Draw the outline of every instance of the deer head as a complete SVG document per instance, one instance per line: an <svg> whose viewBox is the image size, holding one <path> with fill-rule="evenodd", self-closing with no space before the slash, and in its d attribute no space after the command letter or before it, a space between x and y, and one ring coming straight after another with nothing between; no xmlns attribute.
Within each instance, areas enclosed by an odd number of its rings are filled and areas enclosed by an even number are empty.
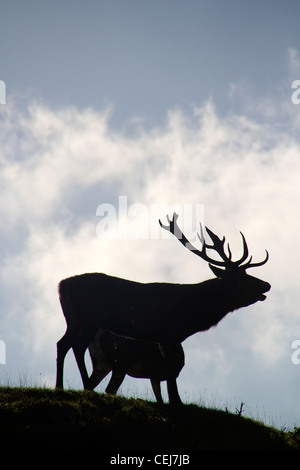
<svg viewBox="0 0 300 470"><path fill-rule="evenodd" d="M235 300L238 307L249 305L259 300L263 301L267 297L263 294L272 287L268 283L252 276L249 276L246 272L247 269L264 265L269 260L269 255L266 249L266 256L264 261L253 263L251 255L247 262L249 256L249 252L246 240L242 232L241 233L243 245L243 255L238 261L232 261L232 253L228 242L227 247L227 254L225 250L225 236L221 239L208 228L205 227L207 232L211 239L212 244L207 244L204 237L202 225L200 223L200 235L197 234L202 244L202 250L195 248L185 236L177 224L178 214L174 213L172 219L167 216L169 225L165 225L159 220L161 227L170 232L190 251L209 263L210 268L217 278L222 279L232 285L234 283ZM212 258L208 255L207 250L214 250L222 260L217 260Z"/></svg>

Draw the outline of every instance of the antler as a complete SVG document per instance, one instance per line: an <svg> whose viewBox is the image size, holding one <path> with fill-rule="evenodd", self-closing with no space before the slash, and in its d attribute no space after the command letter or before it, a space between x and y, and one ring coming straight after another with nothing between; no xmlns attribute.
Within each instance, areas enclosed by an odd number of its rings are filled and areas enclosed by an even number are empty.
<svg viewBox="0 0 300 470"><path fill-rule="evenodd" d="M267 250L266 251L266 257L264 261L257 263L251 263L252 255L247 263L241 266L244 261L248 258L249 252L247 244L244 235L240 231L243 242L243 255L238 261L232 261L232 255L229 244L227 244L228 256L225 252L224 246L225 242L225 236L221 239L208 228L205 227L213 243L212 245L208 245L205 240L201 223L200 226L200 235L197 233L198 237L202 244L202 249L199 250L193 246L185 236L177 224L178 214L174 213L171 221L168 215L167 218L169 225L163 225L159 219L160 226L164 229L171 232L185 247L206 261L216 266L220 266L225 267L225 269L231 270L239 268L247 269L251 267L261 266L266 263L269 257ZM216 251L223 261L216 260L209 257L206 251L208 249L212 249Z"/></svg>
<svg viewBox="0 0 300 470"><path fill-rule="evenodd" d="M228 259L225 253L223 247L225 239L221 240L210 230L206 228L214 244L211 246L206 244L204 239L203 230L200 223L201 238L198 233L199 240L203 243L202 250L195 248L185 236L177 224L178 214L174 213L171 221L167 214L167 218L169 225L163 225L159 219L160 226L171 233L188 249L198 256L207 261L215 265L225 267L226 263L231 259L231 252ZM221 261L215 260L209 257L206 252L206 248L211 248L216 250L223 260Z"/></svg>

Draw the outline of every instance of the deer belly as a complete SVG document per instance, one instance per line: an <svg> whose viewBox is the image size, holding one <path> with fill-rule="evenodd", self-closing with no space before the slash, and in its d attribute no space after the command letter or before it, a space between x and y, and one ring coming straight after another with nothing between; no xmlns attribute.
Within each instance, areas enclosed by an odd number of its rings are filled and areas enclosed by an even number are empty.
<svg viewBox="0 0 300 470"><path fill-rule="evenodd" d="M150 366L150 367L140 362L134 362L136 363L131 363L126 373L131 376L137 378L155 378L158 380L163 381L161 380L166 380L166 371L164 365L165 364L161 364L155 368Z"/></svg>
<svg viewBox="0 0 300 470"><path fill-rule="evenodd" d="M118 337L116 341L112 342L114 347L110 348L109 361L113 369L118 369L135 378L156 378L160 380L166 380L166 370L164 357L158 343L136 340L122 337Z"/></svg>

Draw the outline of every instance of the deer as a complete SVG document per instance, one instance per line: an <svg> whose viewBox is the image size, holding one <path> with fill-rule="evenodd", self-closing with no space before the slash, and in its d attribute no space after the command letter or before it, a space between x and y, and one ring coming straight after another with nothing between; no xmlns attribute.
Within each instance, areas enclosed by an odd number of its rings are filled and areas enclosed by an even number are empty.
<svg viewBox="0 0 300 470"><path fill-rule="evenodd" d="M167 226L159 220L160 226L175 236L183 246L206 262L213 273L215 277L198 283L189 284L156 282L144 283L108 275L104 273L87 273L67 278L61 281L58 288L61 306L67 325L66 333L57 343L57 355L56 388L63 388L63 367L66 354L72 347L82 380L84 389L90 389L89 379L84 360L85 351L93 341L99 328L111 331L116 334L146 341L159 342L162 348L166 365L167 387L169 403L176 406L182 404L176 381L177 369L172 361L177 348L185 339L198 332L202 332L214 327L229 313L266 299L265 293L271 289L271 284L246 273L248 269L264 265L269 259L268 250L263 261L252 263L246 240L242 232L243 253L240 259L233 261L230 246L225 249L225 236L221 239L209 229L205 227L212 244L206 243L201 225L199 238L202 244L202 249L195 248L184 235L177 223L178 214L174 213L171 220L167 215ZM214 251L220 259L213 258L208 254L209 250Z"/></svg>
<svg viewBox="0 0 300 470"><path fill-rule="evenodd" d="M112 375L105 392L109 394L115 395L126 375L137 378L149 378L151 382L152 387L157 403L163 404L161 389L161 381L165 381L167 377L166 367L163 349L159 343L155 342L140 340L128 337L121 336L100 328L98 331L94 340L89 346L89 351L92 362L93 370L91 377L89 379L89 388L94 389L112 370ZM174 350L173 362L174 370L177 370L177 378L184 365L184 352L181 344L178 344L176 350Z"/></svg>

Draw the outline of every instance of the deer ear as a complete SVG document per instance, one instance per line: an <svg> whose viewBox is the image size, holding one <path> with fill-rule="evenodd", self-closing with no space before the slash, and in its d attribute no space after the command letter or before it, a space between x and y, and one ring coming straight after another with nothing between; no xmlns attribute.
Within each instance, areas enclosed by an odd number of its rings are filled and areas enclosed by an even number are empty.
<svg viewBox="0 0 300 470"><path fill-rule="evenodd" d="M221 269L209 263L209 266L212 271L217 277L222 278L226 275L226 271L223 269Z"/></svg>

